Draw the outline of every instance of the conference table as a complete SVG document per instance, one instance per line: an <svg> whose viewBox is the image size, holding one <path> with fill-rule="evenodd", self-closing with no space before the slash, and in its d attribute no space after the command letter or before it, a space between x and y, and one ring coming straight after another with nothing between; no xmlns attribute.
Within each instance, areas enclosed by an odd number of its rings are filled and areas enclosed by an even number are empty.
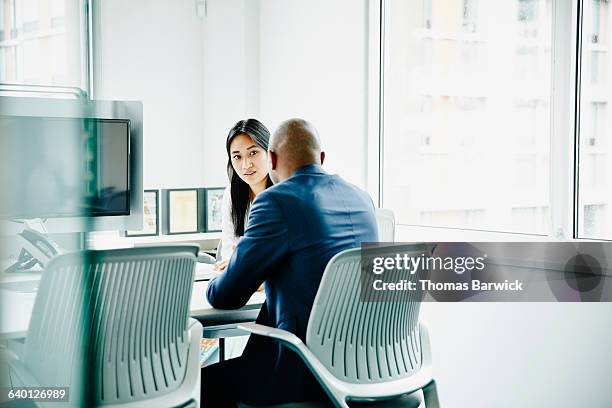
<svg viewBox="0 0 612 408"><path fill-rule="evenodd" d="M204 328L203 338L220 338L220 355L222 360L224 353L224 343L223 338L244 334L234 327L237 323L253 321L255 320L265 299L264 292L255 292L244 307L234 310L226 310L214 309L207 301L205 296L208 283L217 274L210 264L197 263L190 306L190 316L200 321ZM37 292L36 292L41 273L29 273L9 274L2 273L0 277L0 341L22 338L26 337L29 323Z"/></svg>

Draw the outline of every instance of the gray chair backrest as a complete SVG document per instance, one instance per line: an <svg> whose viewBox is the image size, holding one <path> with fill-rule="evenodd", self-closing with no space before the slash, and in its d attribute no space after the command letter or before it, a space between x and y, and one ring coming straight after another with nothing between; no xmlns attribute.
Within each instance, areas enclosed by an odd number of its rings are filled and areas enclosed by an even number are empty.
<svg viewBox="0 0 612 408"><path fill-rule="evenodd" d="M343 251L332 258L326 268L309 318L306 340L307 346L321 362L336 378L349 383L380 383L411 376L419 370L422 363L418 324L421 296L421 291L392 291L382 295L371 290L362 291L362 286L371 287L373 280L381 278L372 273L371 258L378 250L370 250L366 264L366 274L361 274L361 248ZM412 275L400 270L384 271L386 280L394 282L402 279L417 281L423 278L425 271L421 269ZM428 252L425 245L402 246L401 254L406 253L410 256L419 256ZM395 252L391 249L382 249L379 255L384 256Z"/></svg>
<svg viewBox="0 0 612 408"><path fill-rule="evenodd" d="M381 242L395 242L395 219L393 211L386 209L380 208L376 208L375 211L376 219L378 228L379 240Z"/></svg>
<svg viewBox="0 0 612 408"><path fill-rule="evenodd" d="M52 260L43 274L24 346L24 361L28 369L43 386L70 386L71 400L79 395L90 405L113 404L144 400L170 393L181 385L185 375L189 340L187 326L195 263L198 247L194 245L150 247L97 251L82 251L60 255Z"/></svg>

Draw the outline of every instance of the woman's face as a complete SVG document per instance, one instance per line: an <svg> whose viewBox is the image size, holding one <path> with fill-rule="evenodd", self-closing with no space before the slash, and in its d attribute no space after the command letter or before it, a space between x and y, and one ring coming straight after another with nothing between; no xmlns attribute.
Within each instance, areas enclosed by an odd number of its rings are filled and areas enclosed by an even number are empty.
<svg viewBox="0 0 612 408"><path fill-rule="evenodd" d="M256 185L264 181L268 173L266 151L259 146L246 134L240 134L232 139L230 146L230 157L233 168L240 178L250 186Z"/></svg>

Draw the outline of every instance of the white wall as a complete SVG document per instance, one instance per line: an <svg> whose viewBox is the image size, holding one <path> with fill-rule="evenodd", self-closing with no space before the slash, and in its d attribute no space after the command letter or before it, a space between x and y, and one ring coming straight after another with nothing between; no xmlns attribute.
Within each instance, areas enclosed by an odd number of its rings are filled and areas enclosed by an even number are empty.
<svg viewBox="0 0 612 408"><path fill-rule="evenodd" d="M204 84L204 110L203 123L204 131L203 162L205 166L204 184L220 186L228 183L225 169L227 161L225 142L228 132L236 121L252 117L262 119L259 110L259 79L258 2L251 0L208 0L207 11L204 21L204 54L205 64L202 72Z"/></svg>
<svg viewBox="0 0 612 408"><path fill-rule="evenodd" d="M205 64L204 68L205 132L205 147L204 158L210 173L205 173L205 181L209 184L225 183L225 138L229 129L237 120L252 117L258 118L273 132L282 121L292 117L302 117L310 121L318 128L327 154L326 170L336 172L357 185L365 187L366 173L366 86L367 72L365 43L367 34L366 15L366 1L345 0L330 2L320 0L306 2L298 0L208 0L204 29Z"/></svg>
<svg viewBox="0 0 612 408"><path fill-rule="evenodd" d="M203 47L203 21L197 15L194 0L178 0L170 2L159 0L105 0L96 2L95 16L96 22L94 95L96 99L139 100L143 102L144 166L144 188L201 186L204 174L204 162L202 156L204 149L203 92L204 82L202 74L204 68Z"/></svg>
<svg viewBox="0 0 612 408"><path fill-rule="evenodd" d="M612 330L610 322L612 303L425 303L421 315L428 323L431 339L434 371L442 406L451 408L528 407L610 407L612 400L610 385L612 374L611 356Z"/></svg>
<svg viewBox="0 0 612 408"><path fill-rule="evenodd" d="M342 0L329 1L321 0L303 1L299 0L266 0L261 2L260 38L261 60L260 104L262 115L273 128L282 121L292 117L302 117L312 122L319 131L327 157L325 166L328 171L333 172L364 188L367 174L366 161L367 41L366 0Z"/></svg>

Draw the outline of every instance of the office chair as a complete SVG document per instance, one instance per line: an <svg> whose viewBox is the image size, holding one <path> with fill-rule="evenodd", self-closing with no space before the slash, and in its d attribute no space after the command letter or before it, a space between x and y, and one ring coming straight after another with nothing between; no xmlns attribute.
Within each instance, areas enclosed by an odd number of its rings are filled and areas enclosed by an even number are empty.
<svg viewBox="0 0 612 408"><path fill-rule="evenodd" d="M394 291L386 294L387 298L377 298L380 294L370 290L362 293L362 284L370 286L378 276L371 273L361 277L361 248L344 251L334 256L329 262L324 272L309 318L305 344L295 335L287 331L254 323L237 324L238 328L256 335L271 337L295 352L300 356L325 390L336 407L349 407L348 401L359 403L380 401L376 406L395 407L411 406L407 401L407 394L417 395L416 391L421 390L427 408L438 408L439 404L435 382L432 376L430 344L426 327L418 321L422 293L418 291ZM422 279L426 271L420 270L412 275L400 270L385 271L392 283L404 279L415 281ZM423 245L409 245L408 256L418 256L428 249ZM278 407L292 407L313 406L306 404L283 404ZM389 251L388 247L371 251Z"/></svg>
<svg viewBox="0 0 612 408"><path fill-rule="evenodd" d="M3 354L9 365L12 386L70 387L70 406L141 407L198 407L200 396L199 344L202 333L202 324L188 317L195 264L198 246L184 245L180 246L147 247L97 251L88 250L59 255L51 261L42 276L22 354L18 356L5 350Z"/></svg>
<svg viewBox="0 0 612 408"><path fill-rule="evenodd" d="M376 219L378 228L379 240L381 242L395 242L395 219L393 211L387 209L377 208L375 210Z"/></svg>
<svg viewBox="0 0 612 408"><path fill-rule="evenodd" d="M213 264L217 263L216 258L204 251L200 250L197 257L197 261L201 263L208 264Z"/></svg>

